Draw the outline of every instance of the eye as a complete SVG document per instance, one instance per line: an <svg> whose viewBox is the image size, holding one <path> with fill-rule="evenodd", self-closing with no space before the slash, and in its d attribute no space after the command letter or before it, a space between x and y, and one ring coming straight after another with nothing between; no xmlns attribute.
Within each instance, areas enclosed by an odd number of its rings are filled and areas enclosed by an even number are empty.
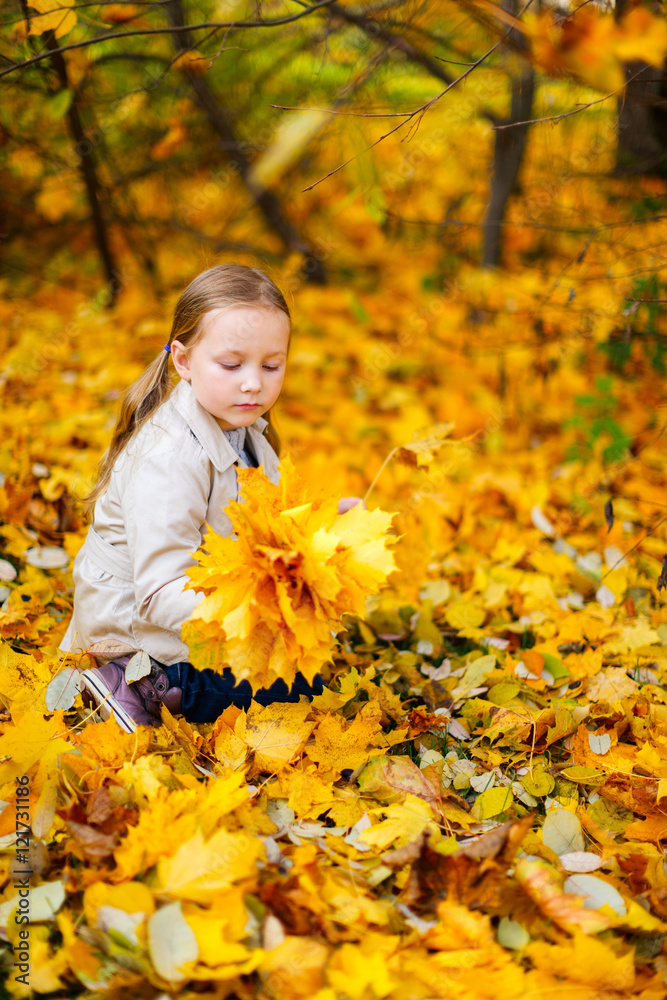
<svg viewBox="0 0 667 1000"><path fill-rule="evenodd" d="M226 370L231 371L238 369L240 366L237 364L226 364L222 363L221 367Z"/></svg>
<svg viewBox="0 0 667 1000"><path fill-rule="evenodd" d="M266 365L264 366L265 370L272 372L278 371L280 367L279 365L273 366Z"/></svg>

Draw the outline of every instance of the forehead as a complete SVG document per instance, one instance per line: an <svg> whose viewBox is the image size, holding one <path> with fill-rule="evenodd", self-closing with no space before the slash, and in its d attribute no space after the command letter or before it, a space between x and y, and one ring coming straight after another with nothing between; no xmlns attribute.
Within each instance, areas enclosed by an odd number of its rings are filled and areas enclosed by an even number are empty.
<svg viewBox="0 0 667 1000"><path fill-rule="evenodd" d="M251 346L255 345L263 347L274 345L276 350L285 349L288 341L290 328L288 317L282 310L270 307L236 306L229 309L211 311L203 317L203 332L202 339L215 348Z"/></svg>

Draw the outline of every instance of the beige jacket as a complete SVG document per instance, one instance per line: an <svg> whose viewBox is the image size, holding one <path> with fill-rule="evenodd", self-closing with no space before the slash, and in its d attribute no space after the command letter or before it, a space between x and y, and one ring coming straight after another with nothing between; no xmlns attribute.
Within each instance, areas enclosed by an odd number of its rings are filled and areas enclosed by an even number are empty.
<svg viewBox="0 0 667 1000"><path fill-rule="evenodd" d="M80 651L103 639L117 639L145 651L165 665L188 659L188 650L181 638L181 627L203 595L182 588L187 581L186 570L196 563L191 554L201 545L207 525L224 537L232 532L231 522L223 510L230 499L237 499L236 453L214 419L197 401L189 382L181 380L120 456L115 464L107 492L96 502L92 525L73 566L75 589L73 618L59 648ZM263 434L268 422L261 416L247 430L247 438L271 482L279 482L278 457Z"/></svg>

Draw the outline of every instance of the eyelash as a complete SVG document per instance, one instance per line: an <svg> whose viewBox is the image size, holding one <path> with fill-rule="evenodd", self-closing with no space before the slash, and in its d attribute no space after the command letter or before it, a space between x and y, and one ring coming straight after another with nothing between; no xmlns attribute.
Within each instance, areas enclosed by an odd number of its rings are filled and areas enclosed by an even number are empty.
<svg viewBox="0 0 667 1000"><path fill-rule="evenodd" d="M222 364L221 367L226 370L231 371L237 370L241 366L237 365L228 365ZM280 366L263 366L266 371L273 372L278 371Z"/></svg>

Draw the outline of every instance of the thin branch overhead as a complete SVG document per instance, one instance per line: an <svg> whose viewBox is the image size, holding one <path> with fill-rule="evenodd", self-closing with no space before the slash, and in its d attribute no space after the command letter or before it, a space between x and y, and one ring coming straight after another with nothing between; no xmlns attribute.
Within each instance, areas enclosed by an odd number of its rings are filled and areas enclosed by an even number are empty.
<svg viewBox="0 0 667 1000"><path fill-rule="evenodd" d="M407 115L405 119L366 147L362 152L365 153L369 151L417 116L420 116L416 123L417 129L421 119L428 109L436 103L457 85L464 80L495 51L501 46L512 29L508 28L502 37L477 60L440 92L427 102ZM319 179L301 190L304 192L309 191L339 171L345 166L359 157L363 153L359 153L348 159ZM529 0L522 12L523 14L531 5L533 0ZM409 138L410 133L403 138Z"/></svg>
<svg viewBox="0 0 667 1000"><path fill-rule="evenodd" d="M168 26L157 28L145 28L128 31L103 33L81 41L59 46L53 51L61 53L87 47L102 42L139 36L168 35L204 30L227 28L258 28L277 27L297 21L323 8L329 7L336 0L318 0L318 2L296 14L274 19L247 21L213 21L176 27ZM0 72L0 78L51 58L52 51L47 51L20 62L15 63Z"/></svg>

